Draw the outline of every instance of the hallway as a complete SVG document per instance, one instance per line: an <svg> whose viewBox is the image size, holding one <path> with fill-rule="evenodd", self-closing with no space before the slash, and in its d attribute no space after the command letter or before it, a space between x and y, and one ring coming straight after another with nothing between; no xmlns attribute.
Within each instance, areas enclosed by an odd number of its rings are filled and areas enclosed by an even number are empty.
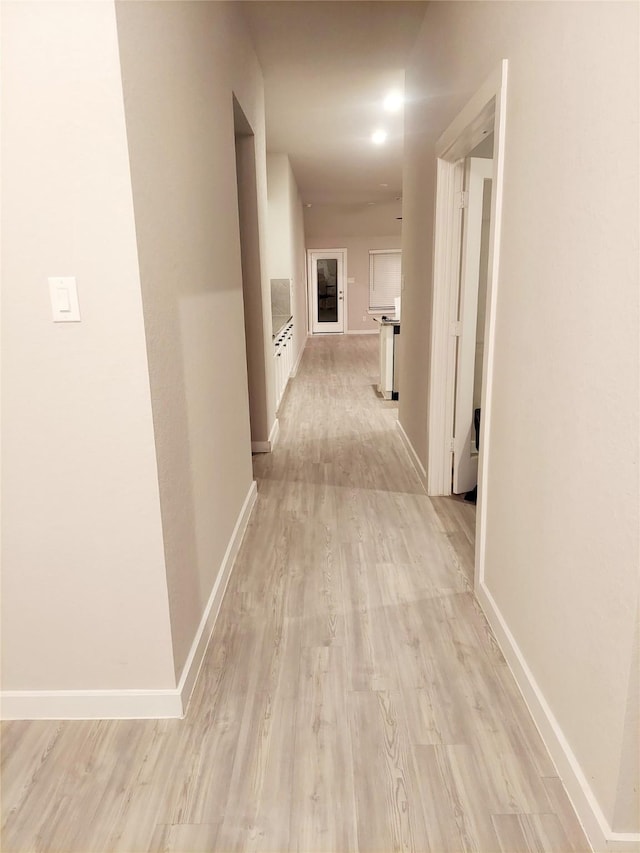
<svg viewBox="0 0 640 853"><path fill-rule="evenodd" d="M212 641L185 720L3 723L2 793L3 851L313 851L573 851L589 849L552 765L472 595L473 551L469 538L471 507L426 498L395 428L397 404L382 402L375 393L378 340L374 335L310 338L301 367L280 410L281 437L274 454L253 457L260 495L234 569ZM465 515L457 527L450 520L458 510Z"/></svg>

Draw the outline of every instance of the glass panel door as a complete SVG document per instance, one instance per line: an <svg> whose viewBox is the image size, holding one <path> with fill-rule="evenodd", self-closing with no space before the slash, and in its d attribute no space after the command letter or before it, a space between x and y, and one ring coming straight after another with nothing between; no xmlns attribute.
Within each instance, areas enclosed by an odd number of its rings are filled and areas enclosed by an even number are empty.
<svg viewBox="0 0 640 853"><path fill-rule="evenodd" d="M338 319L338 263L336 258L316 259L317 285L317 315L319 323L336 323Z"/></svg>
<svg viewBox="0 0 640 853"><path fill-rule="evenodd" d="M310 250L308 254L308 271L310 328L313 333L344 333L344 328L346 250Z"/></svg>

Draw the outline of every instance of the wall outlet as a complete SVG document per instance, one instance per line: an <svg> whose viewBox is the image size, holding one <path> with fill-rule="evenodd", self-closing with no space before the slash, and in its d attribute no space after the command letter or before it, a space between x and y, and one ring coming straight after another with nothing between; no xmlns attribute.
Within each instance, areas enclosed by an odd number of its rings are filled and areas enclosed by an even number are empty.
<svg viewBox="0 0 640 853"><path fill-rule="evenodd" d="M363 315L362 320L363 323L367 321L367 316L365 315Z"/></svg>

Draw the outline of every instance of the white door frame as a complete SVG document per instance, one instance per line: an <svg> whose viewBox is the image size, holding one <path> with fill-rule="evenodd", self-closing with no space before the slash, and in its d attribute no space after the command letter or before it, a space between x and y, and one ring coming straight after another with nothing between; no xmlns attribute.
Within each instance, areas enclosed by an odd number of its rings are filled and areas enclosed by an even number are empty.
<svg viewBox="0 0 640 853"><path fill-rule="evenodd" d="M477 353L477 322L479 287L481 271L482 218L485 180L493 180L493 159L467 158L465 162L465 194L459 295L457 339L455 403L453 441L453 481L452 490L457 494L471 491L477 484L478 461L473 429L475 364Z"/></svg>
<svg viewBox="0 0 640 853"><path fill-rule="evenodd" d="M345 334L348 329L348 291L347 248L309 248L307 251L307 288L308 332L309 335L335 334ZM313 311L314 301L316 297L314 292L312 260L312 255L315 254L342 254L343 258L343 328L342 332L313 332Z"/></svg>
<svg viewBox="0 0 640 853"><path fill-rule="evenodd" d="M455 326L459 280L461 225L460 193L463 185L464 159L489 132L494 132L493 170L482 388L481 405L482 410L479 461L476 550L476 584L483 564L486 524L486 485L484 475L489 463L495 320L499 277L499 252L504 174L507 79L508 62L505 58L436 142L437 178L434 248L432 328L429 391L427 492L431 495L451 495L451 464L455 375Z"/></svg>

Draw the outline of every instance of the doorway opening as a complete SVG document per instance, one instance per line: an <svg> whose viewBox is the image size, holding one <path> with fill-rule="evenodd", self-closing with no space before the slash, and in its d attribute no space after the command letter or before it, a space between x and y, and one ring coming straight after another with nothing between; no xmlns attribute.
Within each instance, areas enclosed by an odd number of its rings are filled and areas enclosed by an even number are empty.
<svg viewBox="0 0 640 853"><path fill-rule="evenodd" d="M490 448L491 404L504 163L506 108L507 59L500 66L461 111L436 143L437 170L431 351L429 386L427 492L432 496L463 493L477 485L475 586L482 580L484 562L487 490L485 473L488 469ZM486 221L483 247L483 216ZM482 264L487 270L483 283Z"/></svg>
<svg viewBox="0 0 640 853"><path fill-rule="evenodd" d="M346 249L334 249L330 250L309 250L307 254L308 260L308 278L309 328L313 334L344 333L346 308Z"/></svg>
<svg viewBox="0 0 640 853"><path fill-rule="evenodd" d="M233 95L233 108L239 229L240 238L247 374L252 452L258 452L270 449L270 426L268 421L267 378L261 273L256 173L255 140L252 128L237 99Z"/></svg>
<svg viewBox="0 0 640 853"><path fill-rule="evenodd" d="M486 317L486 293L491 193L493 170L493 134L489 133L464 161L464 185L462 201L462 251L458 293L457 325L455 329L456 353L452 467L452 492L457 495L464 494L467 501L475 503L477 498L478 459L480 439L482 372L484 333L484 324Z"/></svg>

